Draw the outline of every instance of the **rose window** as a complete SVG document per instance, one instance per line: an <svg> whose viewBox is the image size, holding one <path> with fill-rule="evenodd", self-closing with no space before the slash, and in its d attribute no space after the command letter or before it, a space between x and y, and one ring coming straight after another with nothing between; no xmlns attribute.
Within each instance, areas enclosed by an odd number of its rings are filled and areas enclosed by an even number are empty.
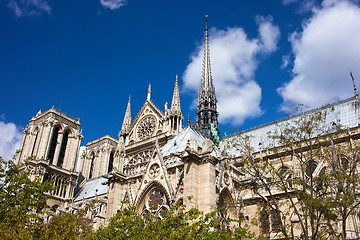
<svg viewBox="0 0 360 240"><path fill-rule="evenodd" d="M162 190L155 188L149 192L144 201L143 209L141 214L144 218L149 214L153 214L161 219L162 219L164 215L169 209L167 198L165 194Z"/></svg>
<svg viewBox="0 0 360 240"><path fill-rule="evenodd" d="M137 130L137 134L138 136L141 140L152 135L153 134L155 130L155 126L156 120L154 116L148 116L144 118L143 118L139 124L138 125Z"/></svg>

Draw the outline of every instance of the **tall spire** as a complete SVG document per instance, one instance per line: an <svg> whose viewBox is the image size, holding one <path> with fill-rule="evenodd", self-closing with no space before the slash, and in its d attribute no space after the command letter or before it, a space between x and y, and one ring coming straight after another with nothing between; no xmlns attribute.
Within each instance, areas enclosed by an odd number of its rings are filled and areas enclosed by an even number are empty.
<svg viewBox="0 0 360 240"><path fill-rule="evenodd" d="M210 139L216 142L219 134L218 125L217 98L216 100L215 88L213 82L211 73L210 54L208 39L208 30L207 21L208 15L206 15L205 34L205 38L203 54L203 67L201 79L201 84L197 101L198 103L198 107L196 125L198 129L205 137Z"/></svg>
<svg viewBox="0 0 360 240"><path fill-rule="evenodd" d="M125 114L122 127L120 131L125 133L128 129L129 130L131 123L131 96L129 96L129 98L126 111Z"/></svg>
<svg viewBox="0 0 360 240"><path fill-rule="evenodd" d="M172 101L171 106L171 110L176 111L180 111L181 113L180 100L179 92L178 81L178 75L176 75L176 79L174 89Z"/></svg>
<svg viewBox="0 0 360 240"><path fill-rule="evenodd" d="M215 94L215 90L213 84L211 72L210 55L210 53L208 41L208 30L207 21L208 15L206 15L205 34L205 40L203 54L203 68L202 73L201 86L200 90L205 92L206 93L212 92L212 94Z"/></svg>

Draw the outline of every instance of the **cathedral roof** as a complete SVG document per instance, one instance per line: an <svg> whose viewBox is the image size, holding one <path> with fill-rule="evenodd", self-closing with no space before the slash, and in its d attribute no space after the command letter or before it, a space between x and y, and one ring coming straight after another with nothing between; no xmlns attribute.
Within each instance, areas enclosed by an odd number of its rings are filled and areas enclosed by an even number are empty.
<svg viewBox="0 0 360 240"><path fill-rule="evenodd" d="M197 142L200 147L202 147L202 145L205 139L203 136L193 129L188 126L185 128L178 134L168 142L161 148L161 150L163 157L170 155L172 153L180 152L184 151L187 145L187 141L191 138L194 138Z"/></svg>
<svg viewBox="0 0 360 240"><path fill-rule="evenodd" d="M164 158L165 157L171 155L171 154L184 151L187 145L188 140L192 138L194 138L198 144L199 147L202 147L203 143L205 139L201 134L189 126L187 126L178 134L168 142L161 148L161 152ZM220 153L219 149L215 146L217 154L219 155Z"/></svg>
<svg viewBox="0 0 360 240"><path fill-rule="evenodd" d="M270 144L274 144L274 140L269 138L268 135L269 132L279 131L283 126L290 126L296 124L296 121L302 117L312 114L317 112L324 111L325 115L323 130L330 130L335 125L340 126L342 128L351 128L359 126L360 122L359 118L360 116L359 107L359 103L355 96L350 98L330 104L326 106L317 108L285 118L272 122L249 129L242 132L243 136L249 136L250 144L254 151L254 152L258 152L267 148ZM235 139L239 137L236 133L235 135L231 135L222 140L221 146L223 147L227 142L237 140ZM234 149L228 149L228 153L238 155Z"/></svg>
<svg viewBox="0 0 360 240"><path fill-rule="evenodd" d="M108 192L109 187L110 186L101 184L107 181L107 179L103 177L97 177L99 178L95 178L88 180L87 181L81 188L77 195L75 196L75 200L73 201L79 201L85 199L93 198L93 197L105 194Z"/></svg>

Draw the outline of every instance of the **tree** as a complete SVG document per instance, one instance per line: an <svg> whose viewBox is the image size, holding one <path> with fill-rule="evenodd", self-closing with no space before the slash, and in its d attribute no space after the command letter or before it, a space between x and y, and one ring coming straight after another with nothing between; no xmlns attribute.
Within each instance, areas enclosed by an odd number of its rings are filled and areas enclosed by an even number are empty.
<svg viewBox="0 0 360 240"><path fill-rule="evenodd" d="M85 232L89 230L86 221L82 218L88 209L79 210L75 214L69 213L54 216L49 223L45 224L43 218L44 214L48 209L46 202L49 196L47 193L54 189L52 181L43 181L37 177L32 181L29 177L29 169L27 169L26 164L21 166L15 165L13 160L5 161L0 156L0 239L74 239L78 239Z"/></svg>
<svg viewBox="0 0 360 240"><path fill-rule="evenodd" d="M360 159L360 146L355 144L351 136L347 141L348 144L340 144L338 143L344 135L350 137L350 133L346 132L338 136L338 134L333 134L329 136L329 140L331 143L328 153L329 164L328 165L330 169L325 177L330 188L330 193L327 197L328 201L333 204L332 209L333 213L339 217L335 220L340 222L341 227L338 230L336 222L327 225L333 232L337 232L341 233L337 237L344 240L347 239L348 226L350 217L358 217L360 201L359 193L360 187L359 167Z"/></svg>
<svg viewBox="0 0 360 240"><path fill-rule="evenodd" d="M46 202L48 197L46 193L52 189L52 184L49 182L43 182L37 178L33 181L29 180L27 170L20 171L20 168L12 160L6 161L0 157L0 237L2 239L32 239L33 237L39 229L39 224L43 221L40 214L40 211L47 207Z"/></svg>
<svg viewBox="0 0 360 240"><path fill-rule="evenodd" d="M278 216L279 224L278 228L279 234L286 239L295 239L300 237L304 239L341 238L346 240L348 217L354 214L359 202L359 157L360 149L355 143L354 139L357 135L334 124L327 126L326 117L329 112L325 108L320 111L298 115L278 124L276 128L268 133L268 144L260 153L256 153L250 143L252 136L239 133L237 137L229 141L226 148L239 153L235 156L229 156L245 175L243 180L248 183L247 187L259 198L260 206L259 211L264 229L263 233L266 233L269 215ZM341 221L342 229L336 228Z"/></svg>
<svg viewBox="0 0 360 240"><path fill-rule="evenodd" d="M170 209L162 214L160 218L150 214L144 217L137 214L133 206L127 206L113 217L108 225L88 234L84 239L253 239L254 235L248 231L248 228L242 227L226 230L224 231L220 229L221 223L221 218L217 217L218 212L213 212L205 214L195 208L193 208L188 211L185 210L185 206L181 204L177 204L170 207Z"/></svg>

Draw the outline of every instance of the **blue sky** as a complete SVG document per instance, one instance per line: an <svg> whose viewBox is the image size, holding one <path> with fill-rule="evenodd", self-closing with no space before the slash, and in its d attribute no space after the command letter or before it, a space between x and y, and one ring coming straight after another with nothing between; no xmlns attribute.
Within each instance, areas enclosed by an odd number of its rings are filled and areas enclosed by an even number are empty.
<svg viewBox="0 0 360 240"><path fill-rule="evenodd" d="M308 0L241 1L237 0L177 1L102 0L5 0L0 3L0 76L2 89L0 98L0 155L8 158L19 145L22 130L28 122L39 110L45 111L53 106L76 118L80 118L84 137L82 144L107 134L116 137L122 123L128 98L132 96L132 118L139 111L146 98L148 84L152 83L152 100L163 110L166 101L170 103L176 74L178 74L181 91L181 105L184 116L195 120L196 106L194 101L201 78L201 64L205 19L205 14L209 15L208 21L213 78L219 102L220 128L221 135L233 132L237 129L246 129L284 117L301 103L314 107L353 96L353 91L349 71L353 72L357 85L360 77L360 1L326 0L322 1Z"/></svg>

